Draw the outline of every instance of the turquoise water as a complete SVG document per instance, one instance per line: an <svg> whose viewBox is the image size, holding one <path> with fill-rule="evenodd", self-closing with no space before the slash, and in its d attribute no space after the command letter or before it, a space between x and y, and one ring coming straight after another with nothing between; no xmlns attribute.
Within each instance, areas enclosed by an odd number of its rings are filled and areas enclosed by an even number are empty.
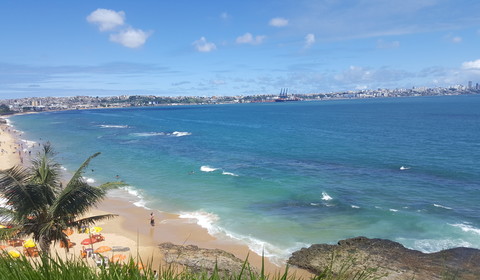
<svg viewBox="0 0 480 280"><path fill-rule="evenodd" d="M74 170L87 156L99 151L103 153L93 163L85 176L99 182L115 180L116 175L129 184L130 200L140 206L180 214L185 218L195 219L213 234L230 236L248 243L253 250L283 259L294 250L312 243L334 243L341 239L362 235L395 240L410 248L428 252L459 246L480 248L480 96L425 97L397 99L343 100L335 101L135 108L55 112L11 117L12 124L24 133L23 138L37 142L51 141L59 154L58 160L69 170Z"/></svg>

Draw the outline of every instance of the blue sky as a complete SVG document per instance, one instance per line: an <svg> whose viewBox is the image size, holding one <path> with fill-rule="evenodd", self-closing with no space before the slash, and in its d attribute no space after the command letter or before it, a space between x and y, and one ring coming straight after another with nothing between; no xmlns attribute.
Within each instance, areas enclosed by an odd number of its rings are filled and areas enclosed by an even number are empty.
<svg viewBox="0 0 480 280"><path fill-rule="evenodd" d="M277 94L281 88L289 88L290 93L313 93L361 89L431 87L480 82L480 0L276 0L208 1L204 0L162 1L127 1L123 0L99 1L76 1L0 0L1 39L0 44L0 99L36 96L66 96L81 95L104 96L127 94L146 94L171 96L186 95L203 96L228 95Z"/></svg>

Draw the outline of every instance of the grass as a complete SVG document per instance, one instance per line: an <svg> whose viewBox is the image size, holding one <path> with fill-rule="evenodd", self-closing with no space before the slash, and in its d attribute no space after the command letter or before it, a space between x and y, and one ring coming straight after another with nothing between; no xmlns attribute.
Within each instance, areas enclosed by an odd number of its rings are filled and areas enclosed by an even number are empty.
<svg viewBox="0 0 480 280"><path fill-rule="evenodd" d="M265 275L263 263L260 273L252 268L246 260L243 264L241 271L236 274L226 274L219 271L218 266L211 272L193 272L174 265L166 265L154 269L150 262L141 264L145 267L139 270L137 262L131 257L125 264L112 263L107 267L93 267L83 260L79 258L64 260L44 254L37 258L28 258L24 256L14 259L3 250L0 254L0 279L19 280L139 280L253 280L306 280L289 273L288 267L274 275ZM356 263L352 257L346 260L339 261L332 257L328 266L315 276L311 277L310 280L380 280L387 276L386 274L379 274L376 268L365 268L360 270L354 269ZM447 280L459 279L457 273L444 273L440 279ZM154 274L155 269L158 273Z"/></svg>
<svg viewBox="0 0 480 280"><path fill-rule="evenodd" d="M161 279L164 280L218 280L222 279L233 280L300 280L300 278L289 274L288 267L285 270L274 275L266 275L263 265L259 274L245 261L240 272L230 275L220 272L217 267L211 272L193 272L181 269L173 265L168 265L154 269L151 267L150 263L144 264L145 269L139 269L137 264L132 257L123 265L112 263L107 267L103 267L95 268L78 258L66 260L55 258L45 254L33 259L22 256L16 260L4 252L0 254L0 279L22 280L29 279L36 280L40 279L51 280L77 280L81 279L90 280L134 280L132 279L147 280ZM316 276L311 278L313 280L361 280L380 279L374 277L373 271L367 270L359 272L352 271L352 264L348 263L342 265L340 271L333 272L333 260L331 265L326 268L323 272ZM154 276L154 270L158 272L158 276Z"/></svg>

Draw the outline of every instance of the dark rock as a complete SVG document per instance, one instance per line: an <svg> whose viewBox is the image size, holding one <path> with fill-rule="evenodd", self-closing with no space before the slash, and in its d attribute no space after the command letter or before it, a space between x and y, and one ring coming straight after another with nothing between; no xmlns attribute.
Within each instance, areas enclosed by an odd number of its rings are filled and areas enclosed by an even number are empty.
<svg viewBox="0 0 480 280"><path fill-rule="evenodd" d="M212 273L216 266L217 270L220 274L237 275L240 273L244 264L244 260L239 259L232 254L219 249L208 249L200 248L194 245L189 245L185 246L181 245L175 245L171 243L163 243L158 246L164 255L165 261L170 264L173 263L179 264L185 266L194 272L205 272Z"/></svg>
<svg viewBox="0 0 480 280"><path fill-rule="evenodd" d="M333 266L332 271L337 271L347 263L353 265L349 268L353 271L364 271L368 268L377 269L374 275L383 279L407 280L416 279L424 280L443 279L451 279L480 280L480 250L469 248L456 248L428 254L406 248L399 243L383 239L370 239L363 236L339 241L337 245L315 244L308 248L303 248L295 253L289 258L288 263L307 270L315 274L319 274L327 268Z"/></svg>

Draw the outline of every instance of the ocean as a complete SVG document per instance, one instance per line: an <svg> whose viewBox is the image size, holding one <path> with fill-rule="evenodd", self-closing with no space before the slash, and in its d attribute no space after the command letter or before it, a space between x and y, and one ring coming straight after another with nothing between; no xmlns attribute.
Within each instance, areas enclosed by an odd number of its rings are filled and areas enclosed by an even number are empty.
<svg viewBox="0 0 480 280"><path fill-rule="evenodd" d="M273 103L179 106L64 111L14 116L9 121L23 133L21 138L38 143L51 142L58 153L57 160L71 173L92 153L101 152L88 168L84 177L93 184L121 179L130 186L111 194L126 199L140 207L180 214L182 218L194 220L213 235L233 237L247 244L252 250L283 261L295 250L314 243L335 243L339 240L357 236L392 239L409 248L430 252L459 246L480 248L480 95Z"/></svg>

